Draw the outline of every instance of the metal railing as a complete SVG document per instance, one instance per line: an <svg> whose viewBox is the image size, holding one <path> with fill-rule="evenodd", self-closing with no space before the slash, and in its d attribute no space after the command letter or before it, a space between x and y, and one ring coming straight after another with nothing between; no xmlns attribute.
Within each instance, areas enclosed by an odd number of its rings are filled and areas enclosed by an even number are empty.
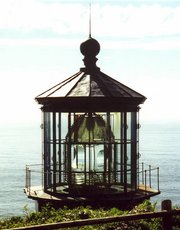
<svg viewBox="0 0 180 230"><path fill-rule="evenodd" d="M44 174L43 165L41 164L35 164L31 165L26 165L26 169L25 186L26 190L30 195L31 189L32 185L33 187L36 186L41 186L39 187L43 188L44 180Z"/></svg>
<svg viewBox="0 0 180 230"><path fill-rule="evenodd" d="M147 192L151 189L155 191L160 192L159 185L159 167L153 167L150 165L146 165L145 163L141 163L139 166L137 173L137 186L139 189L143 186L145 193L147 190ZM31 186L41 186L41 188L43 188L44 182L44 174L43 165L41 164L36 164L32 165L26 165L26 183L25 185L26 191L30 193ZM52 177L52 173L50 172L51 177ZM56 174L58 173L57 171Z"/></svg>
<svg viewBox="0 0 180 230"><path fill-rule="evenodd" d="M160 192L159 179L159 167L153 167L142 162L139 166L138 179L138 185L140 188L140 185L144 185L145 191L146 192L147 190L152 188L157 191Z"/></svg>

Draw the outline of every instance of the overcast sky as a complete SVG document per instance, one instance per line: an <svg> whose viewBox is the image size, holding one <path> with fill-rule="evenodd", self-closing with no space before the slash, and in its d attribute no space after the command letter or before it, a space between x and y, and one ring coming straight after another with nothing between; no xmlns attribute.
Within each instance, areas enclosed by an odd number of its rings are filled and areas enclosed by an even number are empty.
<svg viewBox="0 0 180 230"><path fill-rule="evenodd" d="M33 0L0 0L0 95L1 103L0 122L33 122L40 121L41 114L39 108L41 107L33 100L36 96L56 84L76 73L83 65L82 61L83 57L79 50L80 43L88 38L89 30L89 1ZM91 1L92 33L92 37L98 40L101 45L101 50L98 56L97 64L103 72L132 88L147 97L145 103L141 106L140 117L143 122L150 121L157 122L161 121L170 122L180 121L180 29L180 0L175 1L171 0L136 0L128 1L124 0L110 1Z"/></svg>

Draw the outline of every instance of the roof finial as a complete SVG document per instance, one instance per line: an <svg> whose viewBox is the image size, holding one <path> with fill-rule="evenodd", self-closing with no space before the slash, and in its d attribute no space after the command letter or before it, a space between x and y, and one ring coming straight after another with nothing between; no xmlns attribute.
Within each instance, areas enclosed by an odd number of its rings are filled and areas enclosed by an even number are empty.
<svg viewBox="0 0 180 230"><path fill-rule="evenodd" d="M89 3L89 38L91 38L91 3Z"/></svg>

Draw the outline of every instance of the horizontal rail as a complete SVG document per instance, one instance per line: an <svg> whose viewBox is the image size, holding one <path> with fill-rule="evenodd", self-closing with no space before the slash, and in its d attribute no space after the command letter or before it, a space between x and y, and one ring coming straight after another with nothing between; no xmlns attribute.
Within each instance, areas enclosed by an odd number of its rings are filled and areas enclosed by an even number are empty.
<svg viewBox="0 0 180 230"><path fill-rule="evenodd" d="M159 192L160 192L159 183L159 167L155 168L149 165L142 163L138 169L137 172L137 187L138 189L142 189L142 184L144 187L143 189L145 193L150 191L148 190L151 189L158 191ZM34 186L34 184L38 177L41 176L40 184L38 185L44 186L44 175L49 175L54 176L52 175L57 175L57 173L68 173L65 171L58 171L54 173L53 171L45 172L42 164L34 164L32 165L26 165L26 184L25 186L28 192L29 191L30 193L31 187L32 186ZM97 175L105 172L103 171L97 171L96 173ZM90 172L82 171L83 174L91 174ZM81 172L78 171L76 170L72 172L75 173L81 173ZM123 172L118 170L114 173L123 173ZM126 170L126 172L127 174L132 171ZM115 172L113 171L111 171L112 174Z"/></svg>
<svg viewBox="0 0 180 230"><path fill-rule="evenodd" d="M49 224L45 224L39 225L29 226L18 228L13 228L14 230L33 229L38 229L45 230L50 229L48 230L55 229L77 227L91 225L102 224L113 223L113 222L130 221L143 219L162 218L166 221L167 217L176 215L180 215L180 209L176 209L174 210L169 211L163 210L165 211L152 212L136 214L125 215L112 217L97 218L89 219L78 220L72 221L55 223Z"/></svg>
<svg viewBox="0 0 180 230"><path fill-rule="evenodd" d="M39 163L35 164L27 164L26 167L32 167L39 166L43 166L43 164L37 164Z"/></svg>

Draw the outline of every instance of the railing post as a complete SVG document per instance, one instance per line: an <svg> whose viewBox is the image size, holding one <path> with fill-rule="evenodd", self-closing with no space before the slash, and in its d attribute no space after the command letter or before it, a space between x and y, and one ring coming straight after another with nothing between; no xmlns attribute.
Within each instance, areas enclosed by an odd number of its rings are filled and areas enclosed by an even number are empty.
<svg viewBox="0 0 180 230"><path fill-rule="evenodd" d="M41 172L41 179L42 187L44 190L44 169L42 165Z"/></svg>
<svg viewBox="0 0 180 230"><path fill-rule="evenodd" d="M26 186L25 184L27 191L27 193L28 191L30 195L31 180L31 171L27 165L26 167Z"/></svg>
<svg viewBox="0 0 180 230"><path fill-rule="evenodd" d="M158 173L157 178L158 188L158 192L160 190L159 187L159 166L157 169L157 175Z"/></svg>
<svg viewBox="0 0 180 230"><path fill-rule="evenodd" d="M142 184L144 184L144 163L142 161Z"/></svg>
<svg viewBox="0 0 180 230"><path fill-rule="evenodd" d="M149 186L151 189L151 165L149 165Z"/></svg>
<svg viewBox="0 0 180 230"><path fill-rule="evenodd" d="M147 175L147 170L145 170L145 195L146 193L147 187L147 183L146 179Z"/></svg>
<svg viewBox="0 0 180 230"><path fill-rule="evenodd" d="M25 186L27 190L28 188L28 166L26 164L26 183Z"/></svg>
<svg viewBox="0 0 180 230"><path fill-rule="evenodd" d="M32 170L28 169L28 188L29 186L28 190L30 196L31 184L31 171Z"/></svg>
<svg viewBox="0 0 180 230"><path fill-rule="evenodd" d="M166 215L162 218L163 222L162 224L163 226L163 230L172 230L172 215L170 213L166 213L168 214ZM168 212L170 212L172 209L172 205L171 200L164 200L163 202L162 200L161 207L161 208L163 212L164 210Z"/></svg>

